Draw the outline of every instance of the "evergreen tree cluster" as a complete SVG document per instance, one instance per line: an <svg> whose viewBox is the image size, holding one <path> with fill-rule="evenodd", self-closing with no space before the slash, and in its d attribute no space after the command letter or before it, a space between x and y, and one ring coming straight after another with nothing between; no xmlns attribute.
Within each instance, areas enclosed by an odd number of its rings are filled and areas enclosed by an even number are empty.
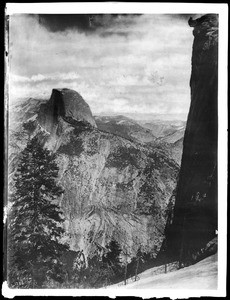
<svg viewBox="0 0 230 300"><path fill-rule="evenodd" d="M102 250L98 248L92 256L88 260L88 266L84 265L83 268L75 268L75 272L71 279L72 283L71 285L86 288L86 287L91 288L97 288L108 285L113 283L118 282L123 279L123 270L120 258L121 249L119 245L115 240L111 240L111 242Z"/></svg>
<svg viewBox="0 0 230 300"><path fill-rule="evenodd" d="M60 243L60 239L64 232L62 225L64 220L60 208L54 201L63 193L62 188L57 185L56 181L58 174L58 168L55 161L55 155L48 150L43 148L39 142L38 138L35 137L28 142L27 147L21 152L21 159L16 172L14 180L14 190L11 196L12 207L9 214L8 237L8 277L10 286L15 287L24 287L28 288L41 287L44 281L50 278L59 281L63 281L63 272L61 263L59 259L63 252L67 250L68 246Z"/></svg>
<svg viewBox="0 0 230 300"><path fill-rule="evenodd" d="M112 239L106 246L102 252L100 247L95 253L92 257L88 259L88 266L85 264L74 268L75 263L73 259L72 264L72 270L71 275L68 279L61 287L80 288L99 288L114 284L121 282L124 284L132 278L132 281L138 280L138 274L151 267L153 267L155 262L150 253L142 252L140 247L137 252L135 257L133 257L129 263L121 261L121 254L124 253L117 241Z"/></svg>

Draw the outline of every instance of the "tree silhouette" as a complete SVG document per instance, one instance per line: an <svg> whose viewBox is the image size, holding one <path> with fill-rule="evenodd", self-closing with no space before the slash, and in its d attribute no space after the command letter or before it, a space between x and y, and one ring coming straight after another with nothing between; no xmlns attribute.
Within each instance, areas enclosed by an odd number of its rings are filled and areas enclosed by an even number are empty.
<svg viewBox="0 0 230 300"><path fill-rule="evenodd" d="M11 287L40 287L47 277L58 281L62 281L62 265L59 259L63 252L67 250L68 246L60 243L60 238L65 231L61 225L64 220L59 207L55 200L63 193L62 188L57 185L56 181L58 174L58 168L55 161L55 155L41 146L37 138L36 136L28 142L27 146L22 152L22 156L15 175L15 188L11 197L12 203L12 207L9 216L9 225L8 229L9 235L8 250L9 260L8 258L9 282Z"/></svg>
<svg viewBox="0 0 230 300"><path fill-rule="evenodd" d="M103 256L103 263L107 265L107 267L110 271L110 274L112 271L114 275L112 276L111 281L115 281L118 280L121 274L122 270L120 258L121 251L122 251L118 242L117 241L112 239L108 245L106 247L107 251L106 252Z"/></svg>

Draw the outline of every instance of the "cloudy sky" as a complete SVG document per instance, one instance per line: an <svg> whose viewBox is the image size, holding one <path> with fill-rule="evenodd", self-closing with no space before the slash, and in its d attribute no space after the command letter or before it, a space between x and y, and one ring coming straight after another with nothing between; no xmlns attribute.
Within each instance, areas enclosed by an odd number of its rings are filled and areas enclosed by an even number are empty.
<svg viewBox="0 0 230 300"><path fill-rule="evenodd" d="M90 106L93 114L108 113L124 114L128 113L187 114L190 103L190 93L189 82L191 71L191 58L193 37L192 30L188 25L188 15L156 15L152 14L138 15L127 14L123 15L42 15L16 14L10 16L9 27L9 48L10 100L14 101L19 98L26 97L36 97L49 99L53 88L70 88L78 91Z"/></svg>

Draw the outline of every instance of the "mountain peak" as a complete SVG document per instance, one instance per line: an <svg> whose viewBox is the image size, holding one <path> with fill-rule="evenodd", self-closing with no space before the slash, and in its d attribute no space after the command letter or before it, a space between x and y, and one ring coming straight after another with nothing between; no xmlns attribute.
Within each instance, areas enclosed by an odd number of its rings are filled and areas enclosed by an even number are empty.
<svg viewBox="0 0 230 300"><path fill-rule="evenodd" d="M38 117L38 120L41 126L45 128L48 132L53 133L56 126L60 117L65 121L71 124L76 124L76 122L80 122L93 127L96 127L96 124L89 106L82 97L79 93L73 90L65 88L60 88L56 89L53 89L51 96L48 102L41 105Z"/></svg>

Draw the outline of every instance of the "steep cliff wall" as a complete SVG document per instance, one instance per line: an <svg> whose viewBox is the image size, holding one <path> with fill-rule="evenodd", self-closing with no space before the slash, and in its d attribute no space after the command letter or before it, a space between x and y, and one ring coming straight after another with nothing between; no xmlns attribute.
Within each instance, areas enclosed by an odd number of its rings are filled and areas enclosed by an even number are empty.
<svg viewBox="0 0 230 300"><path fill-rule="evenodd" d="M60 203L66 219L65 226L68 241L72 250L83 250L85 257L89 257L98 248L105 247L113 237L128 254L133 257L141 245L143 251L151 252L155 257L160 248L164 237L164 229L166 221L165 213L170 196L175 186L179 168L176 163L159 150L155 150L135 143L118 136L101 131L94 127L90 127L77 123L68 123L59 116L57 126L63 128L61 136L54 133L42 135L46 146L56 151L58 155L59 177L59 182L65 191Z"/></svg>
<svg viewBox="0 0 230 300"><path fill-rule="evenodd" d="M175 186L179 167L172 161L159 152L150 151L146 148L116 136L101 132L96 129L79 132L77 126L69 135L69 141L65 141L57 150L60 173L59 180L65 191L60 203L65 215L66 220L65 224L69 242L73 250L83 250L86 257L95 251L96 247L104 247L113 238L120 244L122 248L127 250L131 256L135 255L139 247L156 255L161 246L166 219L164 214L172 191Z"/></svg>
<svg viewBox="0 0 230 300"><path fill-rule="evenodd" d="M70 245L72 251L82 250L86 258L109 243L112 238L120 244L121 248L129 253L130 257L135 256L139 247L155 256L160 249L164 235L164 229L166 221L166 211L169 199L176 184L179 168L176 162L168 157L162 149L139 143L114 134L99 130L95 125L90 109L82 97L75 91L64 89L56 90L52 92L51 98L40 106L40 110L35 109L33 116L29 118L33 123L34 130L32 135L37 135L44 146L57 153L57 162L59 169L59 183L65 190L63 197L59 200L65 216L65 224L66 234L64 238ZM26 132L20 132L13 137L17 145L19 136L24 142L15 156L13 165L16 166L20 152L26 144Z"/></svg>
<svg viewBox="0 0 230 300"><path fill-rule="evenodd" d="M194 27L193 33L194 37L192 56L192 71L190 84L191 88L191 104L184 138L183 149L183 153L175 204L174 215L171 226L166 229L168 249L174 256L179 257L183 260L202 248L205 244L215 236L215 231L217 228L217 131L218 127L217 120L217 99L218 77L218 15L206 15L196 20L189 20L189 25Z"/></svg>

